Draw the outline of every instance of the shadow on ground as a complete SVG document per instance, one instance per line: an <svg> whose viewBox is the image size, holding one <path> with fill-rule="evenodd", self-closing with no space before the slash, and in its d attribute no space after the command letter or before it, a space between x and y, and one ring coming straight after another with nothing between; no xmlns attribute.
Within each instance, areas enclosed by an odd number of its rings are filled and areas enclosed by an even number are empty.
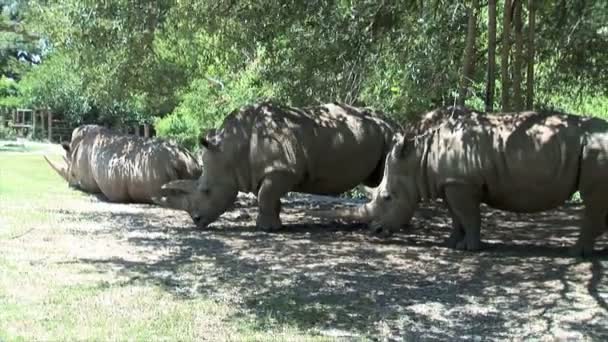
<svg viewBox="0 0 608 342"><path fill-rule="evenodd" d="M567 248L575 242L580 206L572 205L536 215L517 215L484 208L483 251L476 253L455 251L443 247L442 241L448 236L450 224L446 211L440 206L426 205L417 214L410 229L386 239L369 236L362 225L342 225L320 222L305 215L303 210L311 206L309 201L295 200L286 202L282 217L287 229L276 233L256 232L254 225L257 210L252 201L242 200L234 209L204 231L195 230L186 214L144 205L116 206L116 210L91 212L61 212L67 217L103 223L97 229L79 233L114 237L122 240L140 256L102 255L78 261L96 265L101 272L117 272L135 282L158 284L169 292L185 299L202 296L237 306L241 315L254 315L257 329L266 330L279 323L322 332L329 330L373 338L437 339L448 340L481 337L488 339L588 338L600 340L608 338L608 282L605 276L608 259L606 235L599 242L598 247L603 250L590 261L567 257Z"/></svg>

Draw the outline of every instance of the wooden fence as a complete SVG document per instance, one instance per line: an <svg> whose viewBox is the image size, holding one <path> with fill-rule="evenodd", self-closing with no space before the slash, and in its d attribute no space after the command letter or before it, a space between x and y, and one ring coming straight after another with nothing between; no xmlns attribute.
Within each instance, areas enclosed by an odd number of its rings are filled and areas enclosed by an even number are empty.
<svg viewBox="0 0 608 342"><path fill-rule="evenodd" d="M53 115L51 111L44 109L15 109L0 111L0 125L14 129L18 136L31 138L44 134L49 142L54 142L69 141L71 138L71 134L75 126L71 126L64 120ZM108 127L118 132L125 134L133 134L139 136L149 137L155 135L152 127L147 124L141 125L135 124L126 126Z"/></svg>

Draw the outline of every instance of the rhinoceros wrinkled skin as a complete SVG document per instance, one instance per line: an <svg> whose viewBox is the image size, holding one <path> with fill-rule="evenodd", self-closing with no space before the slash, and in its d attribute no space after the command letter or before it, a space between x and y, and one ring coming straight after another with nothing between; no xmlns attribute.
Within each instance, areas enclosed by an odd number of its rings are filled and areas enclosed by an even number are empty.
<svg viewBox="0 0 608 342"><path fill-rule="evenodd" d="M184 149L166 141L159 139L117 134L104 127L96 125L83 125L78 127L72 132L71 141L62 145L66 152L65 165L56 165L45 157L50 166L55 170L67 181L70 186L89 193L102 193L109 202L135 203L154 203L151 198L157 195L162 185L173 180L182 179L197 179L201 173L201 168L194 156Z"/></svg>
<svg viewBox="0 0 608 342"><path fill-rule="evenodd" d="M543 113L531 112L487 114L468 111L455 116L444 116L432 129L418 131L416 136L400 136L387 157L383 179L370 202L362 206L333 213L334 217L347 218L369 222L371 230L388 229L388 234L408 223L421 200L442 198L452 216L453 230L446 243L452 248L467 250L480 250L480 202L501 210L522 213L545 211L560 206L578 190L585 206L580 234L576 243L569 251L573 256L587 256L592 254L596 238L608 229L608 122L600 119L559 113Z"/></svg>
<svg viewBox="0 0 608 342"><path fill-rule="evenodd" d="M361 184L374 187L380 183L383 172L384 158L389 151L393 134L400 129L399 125L375 110L334 103L298 108L278 104L268 101L236 109L228 115L214 137L210 139L201 139L203 172L198 181L174 181L163 186L163 196L155 200L159 205L187 211L200 229L213 222L233 204L238 192L257 193L259 212L256 223L257 229L274 230L281 228L280 211L281 197L289 191L325 195L338 195Z"/></svg>

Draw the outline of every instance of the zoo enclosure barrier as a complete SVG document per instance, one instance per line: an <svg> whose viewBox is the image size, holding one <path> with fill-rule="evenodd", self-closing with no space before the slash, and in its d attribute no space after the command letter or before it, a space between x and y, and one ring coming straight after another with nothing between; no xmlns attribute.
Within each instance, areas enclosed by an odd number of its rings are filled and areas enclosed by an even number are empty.
<svg viewBox="0 0 608 342"><path fill-rule="evenodd" d="M79 125L71 125L59 115L54 115L49 109L29 109L25 108L13 109L8 109L4 108L0 110L0 125L13 129L18 136L30 138L46 136L46 139L50 142L56 142L69 141L71 138L71 132ZM115 130L123 134L133 134L139 136L150 137L155 135L154 128L148 124L134 124L119 125L112 127L105 123L104 126Z"/></svg>

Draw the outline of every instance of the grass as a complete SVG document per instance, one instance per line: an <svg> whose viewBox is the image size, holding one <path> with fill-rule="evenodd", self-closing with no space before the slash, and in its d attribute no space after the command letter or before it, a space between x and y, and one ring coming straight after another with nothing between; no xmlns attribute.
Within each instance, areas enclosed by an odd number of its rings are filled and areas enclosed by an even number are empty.
<svg viewBox="0 0 608 342"><path fill-rule="evenodd" d="M257 318L228 303L219 302L201 294L184 298L168 292L157 284L133 280L110 270L103 271L93 265L81 262L77 251L100 248L111 255L111 247L99 247L100 243L113 243L85 235L73 235L73 230L83 230L85 222L80 223L62 212L63 207L76 207L84 202L90 204L91 197L71 189L48 167L40 154L9 152L0 152L0 342L42 340L48 341L83 340L181 340L219 340L250 341L273 340L329 340L312 331L302 331L286 323L267 326L267 330L260 330ZM53 159L60 160L59 154Z"/></svg>

